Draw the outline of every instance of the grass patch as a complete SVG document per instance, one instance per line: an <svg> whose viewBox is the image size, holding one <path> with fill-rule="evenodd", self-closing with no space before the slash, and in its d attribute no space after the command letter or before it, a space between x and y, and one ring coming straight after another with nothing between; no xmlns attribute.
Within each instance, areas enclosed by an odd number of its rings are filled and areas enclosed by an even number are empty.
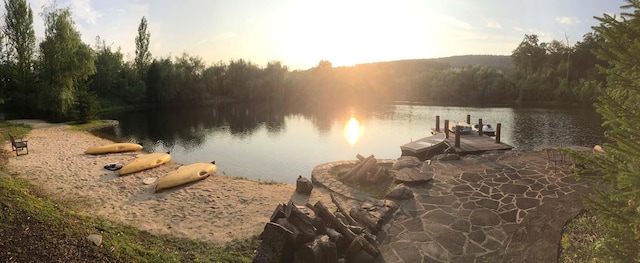
<svg viewBox="0 0 640 263"><path fill-rule="evenodd" d="M564 226L560 245L559 262L599 262L599 260L596 256L599 241L603 239L604 235L601 229L598 217L594 214L585 210L573 219L571 220Z"/></svg>
<svg viewBox="0 0 640 263"><path fill-rule="evenodd" d="M0 177L0 235L0 249L3 258L17 262L46 262L54 259L65 262L193 262L250 262L259 243L256 237L245 240L234 241L222 246L209 243L163 235L157 235L99 217L91 217L82 215L64 205L47 198L40 188L23 179L7 177ZM104 242L99 247L89 243L85 238L90 234L101 234Z"/></svg>
<svg viewBox="0 0 640 263"><path fill-rule="evenodd" d="M23 138L31 131L32 127L28 125L16 123L8 122L4 122L0 123L0 138L5 141L9 140L9 138L8 134L9 134L13 135L15 139Z"/></svg>
<svg viewBox="0 0 640 263"><path fill-rule="evenodd" d="M81 123L73 122L67 123L72 127L69 129L76 131L91 131L100 129L114 125L114 121L110 120L95 120L88 123Z"/></svg>
<svg viewBox="0 0 640 263"><path fill-rule="evenodd" d="M329 171L329 175L341 181L346 185L355 189L357 189L367 194L372 197L379 199L384 199L385 196L395 185L391 175L388 180L386 180L380 183L374 184L370 186L365 186L357 184L342 181L341 178L350 170L356 165L354 164L346 164L342 165L337 165L332 167ZM380 164L380 166L386 169L390 173L392 173L389 168L391 167L390 165Z"/></svg>

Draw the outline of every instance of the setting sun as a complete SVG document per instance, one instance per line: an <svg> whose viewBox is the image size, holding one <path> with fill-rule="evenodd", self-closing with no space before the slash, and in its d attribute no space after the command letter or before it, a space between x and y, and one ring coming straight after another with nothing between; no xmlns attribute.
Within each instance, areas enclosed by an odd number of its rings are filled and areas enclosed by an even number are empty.
<svg viewBox="0 0 640 263"><path fill-rule="evenodd" d="M360 138L362 130L361 129L359 122L356 118L352 116L348 121L345 127L345 137L350 145L354 145Z"/></svg>

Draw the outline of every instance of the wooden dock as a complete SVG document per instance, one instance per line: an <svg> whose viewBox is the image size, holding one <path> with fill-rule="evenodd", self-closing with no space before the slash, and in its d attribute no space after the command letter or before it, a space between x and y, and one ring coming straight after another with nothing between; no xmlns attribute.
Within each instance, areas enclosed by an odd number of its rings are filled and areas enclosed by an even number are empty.
<svg viewBox="0 0 640 263"><path fill-rule="evenodd" d="M490 137L485 135L479 136L475 133L471 133L473 134L460 135L460 147L455 147L455 134L449 134L449 138L446 139L446 143L451 146L454 146L455 150L460 154L473 154L482 153L487 151L502 150L512 150L513 146L503 143L496 143L494 137Z"/></svg>
<svg viewBox="0 0 640 263"><path fill-rule="evenodd" d="M467 154L476 154L491 151L512 150L513 146L501 142L500 137L501 123L497 123L495 133L495 137L491 137L486 135L478 135L482 133L481 129L477 132L472 132L469 134L462 134L462 126L470 125L471 121L470 115L467 115L466 122L458 124L457 128L460 133L459 135L453 132L449 132L449 128L457 126L451 126L448 120L444 120L444 129L440 129L440 116L436 116L436 128L431 131L434 135L443 133L448 134L448 138L445 139L445 144L449 147L453 147L457 153L462 155ZM482 119L478 119L478 124L480 128L483 124Z"/></svg>

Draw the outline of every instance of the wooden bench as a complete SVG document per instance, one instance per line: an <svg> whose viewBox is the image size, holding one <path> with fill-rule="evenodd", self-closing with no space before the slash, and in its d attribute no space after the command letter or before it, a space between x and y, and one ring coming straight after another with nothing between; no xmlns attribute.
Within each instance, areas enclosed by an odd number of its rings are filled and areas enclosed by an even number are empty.
<svg viewBox="0 0 640 263"><path fill-rule="evenodd" d="M23 140L21 139L17 141L10 133L9 135L12 146L12 150L16 152L16 156L28 154L28 146L27 142L29 141ZM19 151L23 149L27 150L25 154L19 154Z"/></svg>

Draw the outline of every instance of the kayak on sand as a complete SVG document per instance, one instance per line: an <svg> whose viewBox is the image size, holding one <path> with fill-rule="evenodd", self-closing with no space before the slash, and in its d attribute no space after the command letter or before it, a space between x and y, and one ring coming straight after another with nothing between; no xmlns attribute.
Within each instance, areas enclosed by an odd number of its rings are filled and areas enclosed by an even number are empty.
<svg viewBox="0 0 640 263"><path fill-rule="evenodd" d="M148 169L154 168L170 161L171 159L169 152L165 153L151 153L135 159L122 167L119 172L119 175L123 175L132 173Z"/></svg>
<svg viewBox="0 0 640 263"><path fill-rule="evenodd" d="M88 154L96 155L99 154L116 153L132 151L137 151L142 150L143 146L139 144L135 143L115 143L111 144L94 147L88 149L83 153Z"/></svg>
<svg viewBox="0 0 640 263"><path fill-rule="evenodd" d="M167 174L163 177L159 179L156 185L156 191L164 189L170 188L197 181L204 179L209 176L214 174L217 170L217 166L215 165L215 161L209 163L196 163L181 167L175 171L171 172Z"/></svg>

